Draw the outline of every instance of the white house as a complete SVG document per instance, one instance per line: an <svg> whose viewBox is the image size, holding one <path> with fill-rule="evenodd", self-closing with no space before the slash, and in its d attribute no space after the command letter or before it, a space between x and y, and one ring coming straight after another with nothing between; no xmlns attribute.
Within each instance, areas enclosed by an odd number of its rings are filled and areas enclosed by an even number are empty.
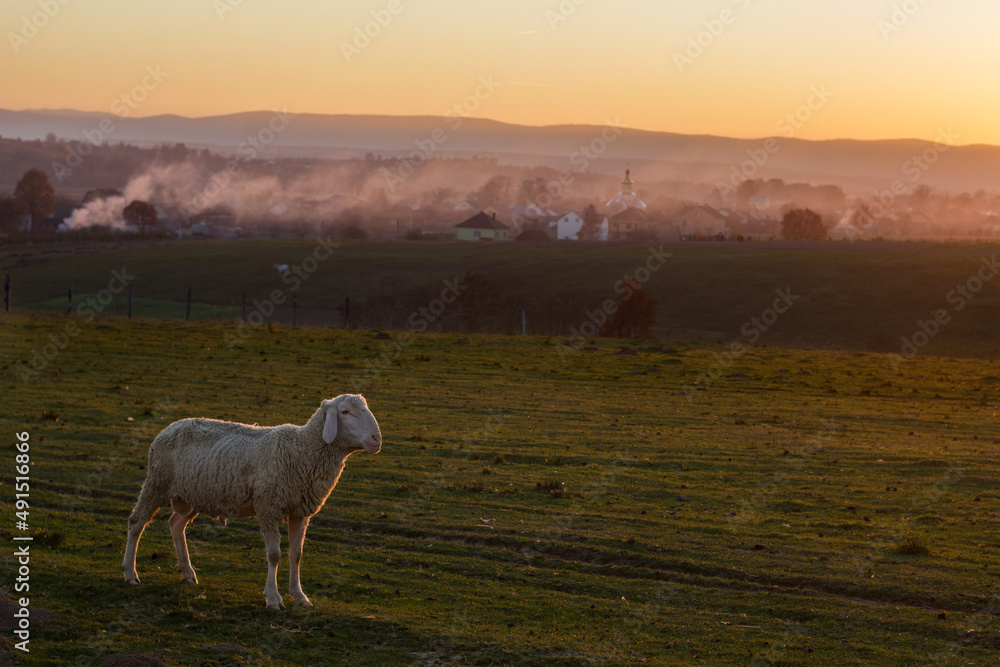
<svg viewBox="0 0 1000 667"><path fill-rule="evenodd" d="M584 220L581 212L571 211L561 217L556 221L557 237L558 240L579 240L579 232L583 229Z"/></svg>
<svg viewBox="0 0 1000 667"><path fill-rule="evenodd" d="M558 240L581 240L579 235L584 225L583 211L571 211L560 218L555 222L556 230L556 236ZM606 216L598 227L595 240L604 241L608 240L609 221Z"/></svg>

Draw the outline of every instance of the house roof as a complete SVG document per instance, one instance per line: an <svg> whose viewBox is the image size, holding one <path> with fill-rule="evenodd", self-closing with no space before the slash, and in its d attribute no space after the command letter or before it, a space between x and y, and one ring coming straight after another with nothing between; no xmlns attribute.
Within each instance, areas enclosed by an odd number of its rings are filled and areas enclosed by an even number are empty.
<svg viewBox="0 0 1000 667"><path fill-rule="evenodd" d="M481 211L474 216L456 225L456 228L477 229L504 230L509 230L509 227L501 222Z"/></svg>
<svg viewBox="0 0 1000 667"><path fill-rule="evenodd" d="M630 207L609 217L609 221L614 222L648 222L649 220L648 216L640 209L634 207Z"/></svg>
<svg viewBox="0 0 1000 667"><path fill-rule="evenodd" d="M704 212L708 215L720 219L727 217L724 214L709 206L705 205L688 205L681 209L675 216L677 218L683 217L690 213L697 211L699 213Z"/></svg>

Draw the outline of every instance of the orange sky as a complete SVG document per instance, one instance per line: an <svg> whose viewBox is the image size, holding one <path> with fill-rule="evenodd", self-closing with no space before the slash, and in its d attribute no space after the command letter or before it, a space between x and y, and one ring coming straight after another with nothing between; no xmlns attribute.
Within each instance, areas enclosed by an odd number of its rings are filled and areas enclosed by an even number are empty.
<svg viewBox="0 0 1000 667"><path fill-rule="evenodd" d="M993 0L835 0L722 0L700 1L626 0L392 0L356 1L174 0L170 2L129 2L125 0L4 0L0 8L5 44L0 49L0 108L63 108L105 112L127 101L138 116L172 113L195 116L263 109L285 109L297 112L441 115L458 103L476 107L472 115L532 125L565 123L616 124L644 129L744 137L777 135L791 126L800 138L935 138L941 128L952 128L962 143L999 143L1000 73L1000 3Z"/></svg>

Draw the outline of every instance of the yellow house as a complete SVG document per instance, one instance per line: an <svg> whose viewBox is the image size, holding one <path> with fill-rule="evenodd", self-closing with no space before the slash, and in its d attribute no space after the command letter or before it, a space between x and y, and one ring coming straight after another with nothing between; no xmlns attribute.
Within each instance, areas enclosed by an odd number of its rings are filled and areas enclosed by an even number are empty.
<svg viewBox="0 0 1000 667"><path fill-rule="evenodd" d="M682 237L692 238L703 237L713 237L719 234L725 234L729 231L726 216L712 207L704 205L690 205L678 212L674 220L675 226Z"/></svg>
<svg viewBox="0 0 1000 667"><path fill-rule="evenodd" d="M608 240L615 240L642 239L654 238L658 232L656 223L650 220L640 208L630 207L605 219L608 225Z"/></svg>
<svg viewBox="0 0 1000 667"><path fill-rule="evenodd" d="M491 216L481 212L456 226L456 241L510 241L510 228L496 219L495 213Z"/></svg>

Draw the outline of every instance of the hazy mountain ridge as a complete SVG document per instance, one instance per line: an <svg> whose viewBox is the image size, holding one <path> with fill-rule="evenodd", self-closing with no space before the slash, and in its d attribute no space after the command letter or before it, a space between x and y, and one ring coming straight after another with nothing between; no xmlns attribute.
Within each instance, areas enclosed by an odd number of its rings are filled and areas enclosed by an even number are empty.
<svg viewBox="0 0 1000 667"><path fill-rule="evenodd" d="M118 118L115 114L69 110L37 110L15 111L0 109L0 136L40 140L51 132L64 139L138 143L173 142L235 150L249 141L267 139L259 157L276 156L338 157L347 152L373 152L386 156L494 156L506 163L543 165L576 171L618 172L626 161L651 176L715 183L753 177L839 184L863 194L894 184L908 191L921 184L953 191L1000 190L1000 146L951 144L909 139L869 141L847 139L815 141L786 137L739 139L707 135L689 135L622 128L609 132L607 127L592 125L520 126L487 119L426 116L289 114L261 111L197 118L169 115ZM288 120L279 132L268 130L276 117Z"/></svg>

